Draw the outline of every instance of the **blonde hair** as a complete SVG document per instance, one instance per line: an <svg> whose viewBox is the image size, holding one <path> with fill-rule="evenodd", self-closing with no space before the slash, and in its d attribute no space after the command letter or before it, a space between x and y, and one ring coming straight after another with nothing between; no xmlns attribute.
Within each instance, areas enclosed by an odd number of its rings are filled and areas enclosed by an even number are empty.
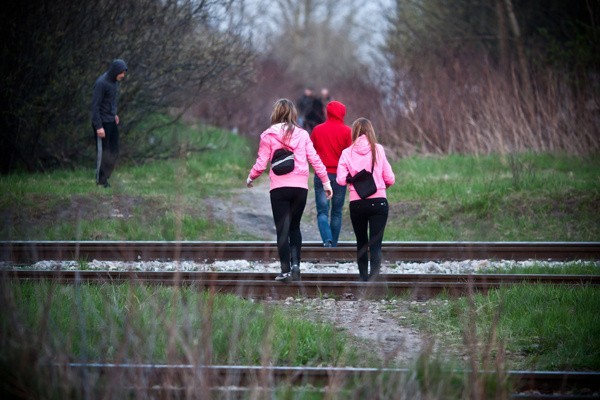
<svg viewBox="0 0 600 400"><path fill-rule="evenodd" d="M297 111L295 106L293 102L287 99L283 98L275 102L271 116L271 124L283 123L285 127L285 133L283 139L284 144L288 145L290 141L292 133L297 125Z"/></svg>
<svg viewBox="0 0 600 400"><path fill-rule="evenodd" d="M372 168L375 164L377 159L377 153L376 148L377 140L375 132L371 122L366 118L362 117L355 120L352 125L352 136L353 144L360 136L364 135L366 136L370 146L372 155Z"/></svg>

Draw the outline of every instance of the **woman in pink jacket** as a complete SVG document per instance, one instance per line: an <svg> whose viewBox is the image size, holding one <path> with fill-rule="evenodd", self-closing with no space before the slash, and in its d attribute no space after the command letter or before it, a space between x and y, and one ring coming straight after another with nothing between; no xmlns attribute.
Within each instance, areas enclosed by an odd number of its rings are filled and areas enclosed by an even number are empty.
<svg viewBox="0 0 600 400"><path fill-rule="evenodd" d="M280 99L275 103L271 118L271 126L261 134L257 159L247 178L247 187L253 187L252 182L263 173L276 150L283 148L293 151L294 167L292 171L283 175L276 175L272 169L269 173L270 183L270 198L277 237L277 245L281 266L281 273L275 279L280 281L300 280L300 265L302 238L300 228L300 222L306 203L308 190L309 162L322 182L328 199L332 197L333 193L326 169L316 152L307 132L297 126L297 111L293 103L287 99Z"/></svg>
<svg viewBox="0 0 600 400"><path fill-rule="evenodd" d="M386 156L383 148L377 141L373 126L367 118L359 118L352 124L352 136L353 144L342 152L338 166L336 180L339 185L349 185L350 201L350 216L357 242L357 257L360 279L364 281L375 278L380 270L382 254L381 250L384 231L388 216L388 204L386 196L386 188L394 184L395 176ZM351 178L364 169L372 172L377 191L366 199L361 199L351 182ZM369 272L369 258L371 267Z"/></svg>

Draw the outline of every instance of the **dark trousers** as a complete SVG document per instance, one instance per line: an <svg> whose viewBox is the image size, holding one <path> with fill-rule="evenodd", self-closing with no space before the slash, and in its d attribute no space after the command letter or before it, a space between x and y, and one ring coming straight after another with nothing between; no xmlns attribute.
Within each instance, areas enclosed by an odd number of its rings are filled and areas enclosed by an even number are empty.
<svg viewBox="0 0 600 400"><path fill-rule="evenodd" d="M113 122L109 123L104 122L103 127L105 131L105 138L100 138L97 136L96 129L94 129L94 136L96 144L97 155L96 172L96 183L102 185L106 184L114 169L119 153L119 134L117 124Z"/></svg>
<svg viewBox="0 0 600 400"><path fill-rule="evenodd" d="M378 274L381 266L382 253L381 250L385 227L388 217L389 209L387 199L383 198L355 200L350 202L350 216L357 242L357 260L359 271L360 279L366 282L369 278ZM371 269L370 274L368 269L369 263L369 258L371 263Z"/></svg>
<svg viewBox="0 0 600 400"><path fill-rule="evenodd" d="M277 238L277 246L281 265L282 273L290 272L290 263L299 265L302 240L300 225L301 219L307 200L308 189L293 187L282 187L270 191L270 197Z"/></svg>

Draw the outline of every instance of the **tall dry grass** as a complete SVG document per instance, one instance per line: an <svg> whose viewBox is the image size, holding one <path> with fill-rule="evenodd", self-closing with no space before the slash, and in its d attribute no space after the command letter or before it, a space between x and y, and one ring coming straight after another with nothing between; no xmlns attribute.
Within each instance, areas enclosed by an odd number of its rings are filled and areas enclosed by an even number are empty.
<svg viewBox="0 0 600 400"><path fill-rule="evenodd" d="M473 373L454 371L432 352L433 344L422 353L417 364L404 374L383 371L360 380L333 371L323 386L316 387L298 382L279 382L267 367L274 365L315 365L319 360L301 361L301 348L305 342L316 342L322 348L332 341L332 337L296 322L292 330L281 322L275 309L224 299L212 292L196 296L194 290L145 287L137 284L129 287L109 286L38 284L16 285L0 275L0 303L4 312L0 317L0 397L20 399L66 399L70 398L101 399L287 399L438 399L509 398L501 383L495 377L477 373L482 358L492 360L480 351L492 352L496 345L481 347L477 342L474 325L470 325L472 338L466 342L473 347L468 356L473 358ZM224 377L224 386L214 384L219 380L207 367L216 364L248 365L259 367L245 384L236 372ZM112 368L103 372L87 363L111 363L134 366L162 365L190 367L177 369L143 368ZM345 359L346 348L342 354L322 360L323 365L358 366L366 359ZM293 345L282 353L282 330ZM87 364L84 368L72 367L68 363ZM255 330L264 316L264 329ZM256 353L247 360L247 353ZM384 368L394 366L383 362Z"/></svg>
<svg viewBox="0 0 600 400"><path fill-rule="evenodd" d="M387 142L404 153L432 153L437 154L460 153L481 154L522 152L526 151L562 153L580 155L597 153L600 149L600 91L594 90L600 83L591 76L585 87L572 85L566 75L547 68L541 68L531 73L531 87L524 86L515 70L504 73L486 60L464 57L447 63L425 62L418 65L407 65L393 72L394 82L389 92L389 101L382 106L382 128L395 134Z"/></svg>

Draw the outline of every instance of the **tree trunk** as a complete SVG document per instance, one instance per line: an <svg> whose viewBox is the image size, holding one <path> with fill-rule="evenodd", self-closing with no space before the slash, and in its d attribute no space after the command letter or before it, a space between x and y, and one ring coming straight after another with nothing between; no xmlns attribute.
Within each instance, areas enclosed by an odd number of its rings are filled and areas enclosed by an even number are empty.
<svg viewBox="0 0 600 400"><path fill-rule="evenodd" d="M498 31L499 57L499 67L503 74L508 71L509 64L508 35L506 23L506 16L504 8L503 0L496 0L496 11Z"/></svg>
<svg viewBox="0 0 600 400"><path fill-rule="evenodd" d="M528 93L531 89L529 75L529 71L523 43L518 23L513 9L512 0L504 0L510 24L511 29L515 39L521 74L522 83Z"/></svg>

